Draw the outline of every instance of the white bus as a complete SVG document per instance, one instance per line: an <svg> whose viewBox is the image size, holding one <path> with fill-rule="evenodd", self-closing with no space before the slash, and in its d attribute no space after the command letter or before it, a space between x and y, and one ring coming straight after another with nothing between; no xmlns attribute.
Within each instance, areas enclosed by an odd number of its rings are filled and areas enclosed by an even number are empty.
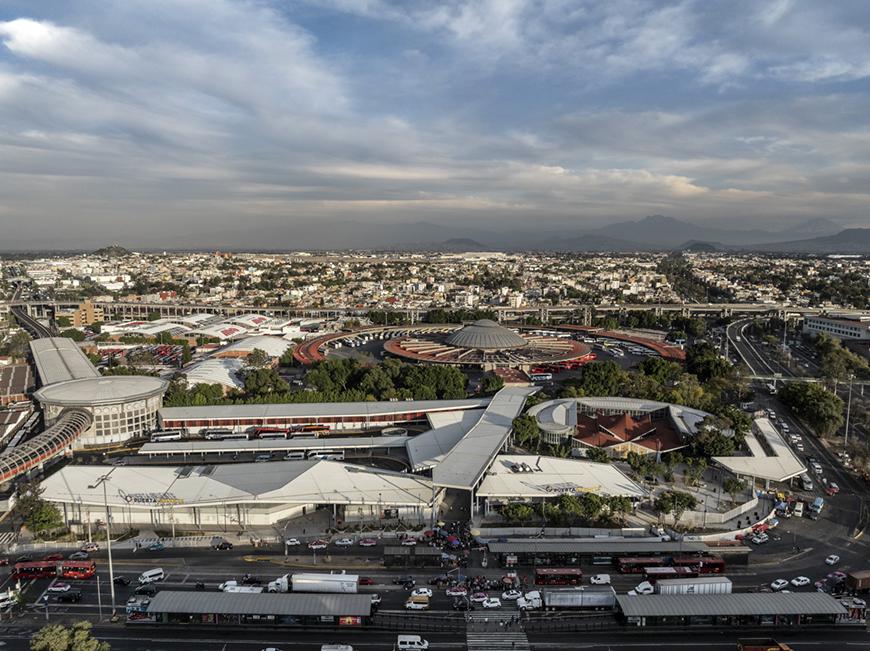
<svg viewBox="0 0 870 651"><path fill-rule="evenodd" d="M152 443L163 442L181 441L183 438L183 433L179 430L168 430L164 431L159 431L151 434L150 440Z"/></svg>
<svg viewBox="0 0 870 651"><path fill-rule="evenodd" d="M211 429L204 431L204 438L207 440L246 440L250 437L247 433L241 432L234 432L229 429Z"/></svg>
<svg viewBox="0 0 870 651"><path fill-rule="evenodd" d="M342 461L345 459L345 455L344 451L326 450L316 450L308 452L308 459L314 459L338 461Z"/></svg>

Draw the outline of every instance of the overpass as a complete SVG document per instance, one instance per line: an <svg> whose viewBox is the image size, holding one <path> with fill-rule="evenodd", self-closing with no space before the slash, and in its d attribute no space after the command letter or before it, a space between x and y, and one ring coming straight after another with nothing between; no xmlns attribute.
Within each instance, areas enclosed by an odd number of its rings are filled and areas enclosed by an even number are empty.
<svg viewBox="0 0 870 651"><path fill-rule="evenodd" d="M548 305L521 307L497 306L485 307L496 314L498 321L512 321L531 316L539 319L544 324L566 322L590 325L595 316L653 310L656 314L677 313L683 316L709 315L714 316L754 315L784 318L831 311L831 308L805 308L785 304L763 303L626 303L622 304L608 304ZM372 310L405 316L409 325L421 322L429 309L452 309L446 306L427 308L405 308L370 306L302 306L270 305L243 305L231 306L193 303L152 303L121 301L113 302L99 301L94 303L109 317L115 319L132 319L147 318L149 314L156 313L162 318L178 317L194 313L208 313L228 317L249 313L264 314L292 318L335 318L364 316ZM57 310L71 309L78 306L79 301L10 301L4 304L19 312L23 312L32 317L46 316Z"/></svg>

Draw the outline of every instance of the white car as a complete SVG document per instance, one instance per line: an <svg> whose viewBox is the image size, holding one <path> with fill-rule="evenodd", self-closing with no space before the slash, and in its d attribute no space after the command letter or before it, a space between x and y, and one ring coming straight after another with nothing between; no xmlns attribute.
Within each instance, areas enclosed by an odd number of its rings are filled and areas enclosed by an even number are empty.
<svg viewBox="0 0 870 651"><path fill-rule="evenodd" d="M375 593L376 594L371 594L371 604L374 605L378 605L381 603L381 599L380 595Z"/></svg>
<svg viewBox="0 0 870 651"><path fill-rule="evenodd" d="M484 592L476 592L471 595L470 600L473 603L481 603L490 597Z"/></svg>
<svg viewBox="0 0 870 651"><path fill-rule="evenodd" d="M467 595L468 591L465 585L461 585L452 586L446 590L446 595L449 597L463 597Z"/></svg>
<svg viewBox="0 0 870 651"><path fill-rule="evenodd" d="M420 602L411 600L407 600L405 604L405 608L409 610L425 610L429 609L429 602Z"/></svg>
<svg viewBox="0 0 870 651"><path fill-rule="evenodd" d="M654 587L651 583L647 581L643 581L635 587L634 591L640 595L649 595L654 593Z"/></svg>
<svg viewBox="0 0 870 651"><path fill-rule="evenodd" d="M838 564L841 558L837 555L831 554L833 555L829 555L825 560L825 563L832 566Z"/></svg>
<svg viewBox="0 0 870 651"><path fill-rule="evenodd" d="M493 609L502 607L501 601L497 598L489 597L482 602L481 603L482 607L486 609Z"/></svg>
<svg viewBox="0 0 870 651"><path fill-rule="evenodd" d="M364 538L359 541L359 546L364 547L373 547L377 545L378 541L372 538Z"/></svg>
<svg viewBox="0 0 870 651"><path fill-rule="evenodd" d="M779 591L785 588L789 585L789 582L783 579L778 579L771 582L770 586L773 591Z"/></svg>
<svg viewBox="0 0 870 651"><path fill-rule="evenodd" d="M430 588L424 587L418 587L411 592L411 596L423 596L431 598L433 596L433 592Z"/></svg>
<svg viewBox="0 0 870 651"><path fill-rule="evenodd" d="M413 546L417 545L417 539L413 538L406 538L402 540L401 545L404 546Z"/></svg>
<svg viewBox="0 0 870 651"><path fill-rule="evenodd" d="M285 545L288 546L297 546L301 545L301 543L298 539L294 538L287 538L289 539L285 539Z"/></svg>
<svg viewBox="0 0 870 651"><path fill-rule="evenodd" d="M354 543L352 539L347 538L342 538L337 540L333 543L337 546L341 546L345 547L349 546L353 546Z"/></svg>
<svg viewBox="0 0 870 651"><path fill-rule="evenodd" d="M808 585L812 582L808 577L804 576L800 576L791 580L791 584L795 587L800 587Z"/></svg>
<svg viewBox="0 0 870 651"><path fill-rule="evenodd" d="M308 543L308 548L312 550L319 550L326 549L328 545L326 541L320 540L316 540Z"/></svg>
<svg viewBox="0 0 870 651"><path fill-rule="evenodd" d="M523 596L521 591L511 589L506 591L502 593L501 598L507 601L514 601L518 599Z"/></svg>
<svg viewBox="0 0 870 651"><path fill-rule="evenodd" d="M590 583L594 585L607 585L611 584L611 579L609 574L597 574L590 577Z"/></svg>
<svg viewBox="0 0 870 651"><path fill-rule="evenodd" d="M866 601L863 599L857 598L853 598L851 604L852 602L852 607L861 608L866 608Z"/></svg>
<svg viewBox="0 0 870 651"><path fill-rule="evenodd" d="M67 583L61 582L57 582L48 587L47 592L50 593L63 593L69 591L72 587Z"/></svg>
<svg viewBox="0 0 870 651"><path fill-rule="evenodd" d="M761 533L757 534L750 539L754 544L763 544L769 541L769 536L765 533Z"/></svg>

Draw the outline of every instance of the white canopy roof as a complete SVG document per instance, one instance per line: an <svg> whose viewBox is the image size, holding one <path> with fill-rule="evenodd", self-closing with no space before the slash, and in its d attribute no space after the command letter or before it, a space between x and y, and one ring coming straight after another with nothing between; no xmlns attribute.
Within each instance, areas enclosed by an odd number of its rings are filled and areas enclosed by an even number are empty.
<svg viewBox="0 0 870 651"><path fill-rule="evenodd" d="M806 472L806 467L787 443L783 439L770 420L765 417L753 421L753 432L745 437L750 456L713 457L713 460L734 474L780 482L785 481Z"/></svg>

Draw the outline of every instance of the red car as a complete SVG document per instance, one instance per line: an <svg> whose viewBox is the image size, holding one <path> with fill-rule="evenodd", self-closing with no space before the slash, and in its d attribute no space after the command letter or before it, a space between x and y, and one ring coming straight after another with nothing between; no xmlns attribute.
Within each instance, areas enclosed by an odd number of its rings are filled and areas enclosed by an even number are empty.
<svg viewBox="0 0 870 651"><path fill-rule="evenodd" d="M0 566L8 566L9 564L9 559L7 558L3 558L1 559L0 560Z"/></svg>
<svg viewBox="0 0 870 651"><path fill-rule="evenodd" d="M375 585L375 582L373 578L369 577L360 577L359 580L359 585L364 585L368 586L371 585Z"/></svg>
<svg viewBox="0 0 870 651"><path fill-rule="evenodd" d="M55 561L62 560L64 559L64 555L60 553L52 553L47 555L42 559L45 561Z"/></svg>

